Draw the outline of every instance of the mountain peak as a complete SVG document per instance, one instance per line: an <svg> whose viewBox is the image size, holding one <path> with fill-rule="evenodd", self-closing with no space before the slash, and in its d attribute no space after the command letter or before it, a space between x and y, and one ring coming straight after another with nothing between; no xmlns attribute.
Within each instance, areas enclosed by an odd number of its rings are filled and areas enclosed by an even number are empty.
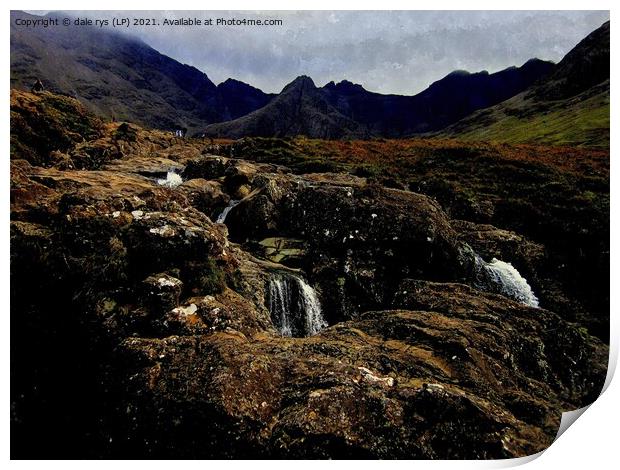
<svg viewBox="0 0 620 470"><path fill-rule="evenodd" d="M305 75L301 75L296 78L291 82L284 87L283 92L286 91L296 89L315 89L316 87L315 83L310 77Z"/></svg>
<svg viewBox="0 0 620 470"><path fill-rule="evenodd" d="M333 87L340 92L348 93L355 92L361 92L366 91L361 84L357 84L347 80L342 80Z"/></svg>

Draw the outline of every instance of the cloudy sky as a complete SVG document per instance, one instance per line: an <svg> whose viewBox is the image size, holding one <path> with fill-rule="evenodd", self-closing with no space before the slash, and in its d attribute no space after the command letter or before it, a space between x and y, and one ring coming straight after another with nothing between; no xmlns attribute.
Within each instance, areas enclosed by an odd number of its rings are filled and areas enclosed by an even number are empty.
<svg viewBox="0 0 620 470"><path fill-rule="evenodd" d="M311 76L317 85L345 79L361 84L367 89L383 93L415 94L455 69L494 72L512 65L520 65L533 57L558 61L585 36L609 18L608 11L378 11L198 12L167 11L143 12L123 12L117 16L163 19L190 18L271 18L283 20L283 26L132 27L126 30L164 54L203 70L216 84L231 76L270 92L278 92L295 77L303 74ZM71 14L93 18L110 18L114 12L84 11Z"/></svg>

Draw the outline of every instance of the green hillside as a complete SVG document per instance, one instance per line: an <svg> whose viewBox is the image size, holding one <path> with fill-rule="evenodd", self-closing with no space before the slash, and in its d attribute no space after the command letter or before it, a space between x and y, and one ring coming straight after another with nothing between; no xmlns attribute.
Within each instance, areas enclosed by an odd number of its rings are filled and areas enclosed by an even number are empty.
<svg viewBox="0 0 620 470"><path fill-rule="evenodd" d="M511 143L532 143L558 145L566 145L608 148L610 115L609 98L609 81L568 100L534 103L522 94L500 105L481 111L458 123L440 134L465 140L484 140Z"/></svg>

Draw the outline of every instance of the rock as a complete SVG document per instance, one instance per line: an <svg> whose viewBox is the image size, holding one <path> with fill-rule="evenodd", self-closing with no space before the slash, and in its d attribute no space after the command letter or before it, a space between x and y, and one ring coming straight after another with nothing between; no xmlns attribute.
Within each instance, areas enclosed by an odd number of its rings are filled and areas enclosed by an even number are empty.
<svg viewBox="0 0 620 470"><path fill-rule="evenodd" d="M254 164L241 160L230 160L225 172L225 183L230 188L234 188L243 185L251 184L254 177L258 171L258 167Z"/></svg>
<svg viewBox="0 0 620 470"><path fill-rule="evenodd" d="M240 186L235 190L234 195L235 199L243 199L249 195L251 191L251 189L249 185L245 184Z"/></svg>
<svg viewBox="0 0 620 470"><path fill-rule="evenodd" d="M179 305L179 300L183 287L183 282L165 273L148 276L142 283L143 291L143 304L147 309L156 313L163 313L175 308Z"/></svg>
<svg viewBox="0 0 620 470"><path fill-rule="evenodd" d="M70 156L64 153L57 151L52 151L50 154L49 161L49 165L59 170L67 170L74 169L75 165L73 161Z"/></svg>
<svg viewBox="0 0 620 470"><path fill-rule="evenodd" d="M512 263L529 278L533 278L544 262L545 253L542 245L531 241L512 231L500 229L488 224L481 224L460 220L451 220L451 226L457 231L459 239L467 243L480 255L486 259L496 258Z"/></svg>
<svg viewBox="0 0 620 470"><path fill-rule="evenodd" d="M228 160L222 157L204 156L189 161L186 166L182 174L183 179L194 179L199 178L209 180L217 179L224 176L227 166L226 164Z"/></svg>
<svg viewBox="0 0 620 470"><path fill-rule="evenodd" d="M249 336L253 335L260 331L270 331L272 327L268 312L264 311L258 311L256 307L246 299L230 289L225 290L214 296L193 297L185 301L184 305L174 308L166 314L162 331L166 335L201 335L231 329Z"/></svg>
<svg viewBox="0 0 620 470"><path fill-rule="evenodd" d="M568 407L581 407L595 400L602 389L608 358L608 348L597 339L588 335L577 325L566 322L554 313L542 309L526 307L496 294L481 292L461 284L445 284L414 280L405 280L399 287L395 296L394 307L401 308L438 311L449 317L457 319L467 318L489 325L485 329L501 327L503 339L494 355L509 357L511 367L516 368L544 383L549 384ZM485 340L477 340L473 332L467 335L469 344L483 344ZM464 351L459 347L455 352L459 357ZM495 348L490 340L485 348ZM572 367L566 366L568 360Z"/></svg>
<svg viewBox="0 0 620 470"><path fill-rule="evenodd" d="M265 258L276 263L280 263L288 266L297 267L301 265L306 255L306 251L305 242L302 240L283 237L270 237L262 240L257 244L261 247L257 251Z"/></svg>
<svg viewBox="0 0 620 470"><path fill-rule="evenodd" d="M370 458L507 458L531 454L547 447L555 437L561 411L581 406L595 398L605 378L606 348L597 340L579 334L578 330L550 313L532 309L491 294L481 295L463 285L418 283L419 302L435 299L436 308L425 310L396 310L364 313L359 320L342 323L309 338L295 339L261 337L254 341L230 331L207 336L163 339L128 339L123 346L136 363L127 371L133 378L129 400L135 405L127 419L135 422L133 442L141 443L141 455L164 457L189 453L203 457L266 456L287 458L364 456ZM586 360L578 367L586 373L575 382L568 381L560 351L567 346L573 360ZM180 443L168 431L179 420L185 430L209 428L209 434L184 433ZM562 348L554 346L548 324L561 325ZM155 422L149 410L160 405ZM175 378L181 370L187 379L181 383ZM222 446L224 435L236 445ZM465 298L463 308L457 301Z"/></svg>
<svg viewBox="0 0 620 470"><path fill-rule="evenodd" d="M265 174L255 177L254 184L259 193L245 200L230 213L227 222L232 237L240 241L270 238L276 234L302 240L307 244L306 259L296 263L315 277L330 300L326 313L332 322L351 318L365 310L388 306L394 287L404 278L415 277L454 281L465 281L472 278L474 255L470 248L459 240L446 215L436 203L428 197L414 193L369 185L361 178L320 174L307 177L282 174Z"/></svg>
<svg viewBox="0 0 620 470"><path fill-rule="evenodd" d="M200 178L194 178L186 181L177 188L187 196L189 204L204 213L208 215L215 221L214 213L229 204L230 198L227 194L223 192L222 184L216 181L210 181Z"/></svg>
<svg viewBox="0 0 620 470"><path fill-rule="evenodd" d="M451 224L458 234L458 238L469 245L487 261L496 258L513 264L533 288L544 307L557 313L567 320L578 322L593 334L607 342L609 334L606 320L589 313L582 303L564 286L561 272L550 258L544 247L512 231L500 229L488 224L481 224L460 220L452 220Z"/></svg>

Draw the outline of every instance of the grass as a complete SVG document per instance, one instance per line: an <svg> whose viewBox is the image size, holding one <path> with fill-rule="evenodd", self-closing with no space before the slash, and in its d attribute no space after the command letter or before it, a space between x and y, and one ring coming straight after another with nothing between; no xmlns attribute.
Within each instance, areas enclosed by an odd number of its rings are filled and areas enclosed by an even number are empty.
<svg viewBox="0 0 620 470"><path fill-rule="evenodd" d="M496 106L476 112L459 122L439 132L436 136L453 137L468 141L491 141L509 143L526 143L609 149L610 104L609 97L609 82L604 82L597 86L571 98L557 101L547 101L535 95L520 94Z"/></svg>
<svg viewBox="0 0 620 470"><path fill-rule="evenodd" d="M553 108L546 112L522 118L514 116L507 116L487 127L471 130L458 135L461 140L477 140L500 141L510 143L519 143L526 142L557 145L572 145L609 148L609 135L610 115L609 96L594 96L574 107L568 108L561 107Z"/></svg>

